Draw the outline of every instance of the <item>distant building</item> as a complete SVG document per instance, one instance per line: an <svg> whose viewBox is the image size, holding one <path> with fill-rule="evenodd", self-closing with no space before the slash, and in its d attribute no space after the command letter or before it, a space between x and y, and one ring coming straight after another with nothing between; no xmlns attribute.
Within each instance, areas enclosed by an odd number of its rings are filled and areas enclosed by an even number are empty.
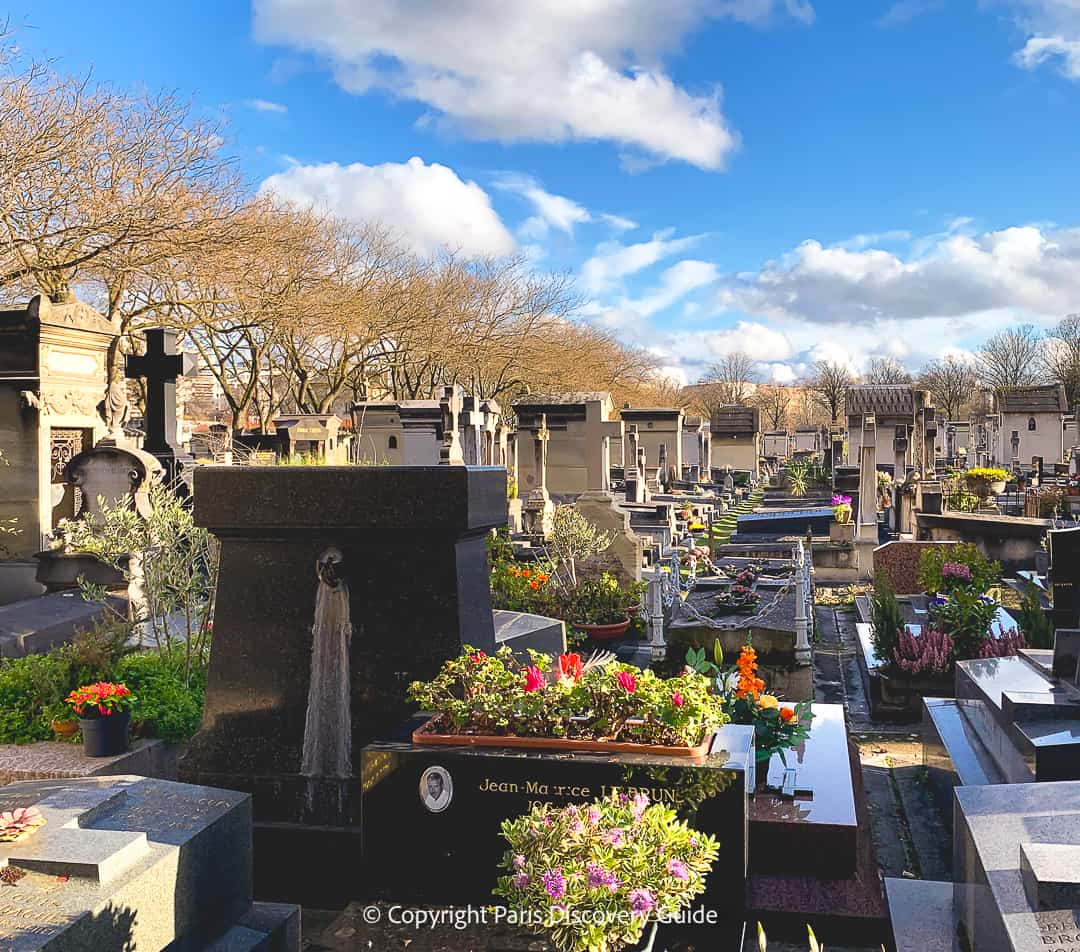
<svg viewBox="0 0 1080 952"><path fill-rule="evenodd" d="M899 427L906 427L907 451L907 465L928 473L934 472L936 464L937 421L930 393L908 384L867 384L850 387L846 392L845 403L848 437L848 462L853 465L859 465L862 443L863 426L866 418L872 416L876 423L876 457L878 465L895 465L894 441Z"/></svg>
<svg viewBox="0 0 1080 952"><path fill-rule="evenodd" d="M713 468L749 471L756 478L762 453L762 435L759 409L742 405L719 407L713 412L710 423L711 443L711 460Z"/></svg>
<svg viewBox="0 0 1080 952"><path fill-rule="evenodd" d="M999 466L1010 467L1014 460L1019 460L1022 470L1030 470L1032 457L1041 457L1047 465L1064 460L1066 447L1065 425L1068 409L1064 387L1059 384L1009 388L994 395L992 441L994 462Z"/></svg>

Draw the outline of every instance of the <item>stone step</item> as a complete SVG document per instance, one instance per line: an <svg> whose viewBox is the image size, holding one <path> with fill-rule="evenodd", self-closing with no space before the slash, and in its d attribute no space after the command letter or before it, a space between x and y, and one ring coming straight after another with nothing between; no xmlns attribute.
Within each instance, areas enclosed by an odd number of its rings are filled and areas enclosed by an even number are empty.
<svg viewBox="0 0 1080 952"><path fill-rule="evenodd" d="M203 952L292 952L300 948L301 916L299 907L285 904L257 902L251 904L251 909L232 926L203 948Z"/></svg>
<svg viewBox="0 0 1080 952"><path fill-rule="evenodd" d="M886 878L885 886L893 932L895 952L954 952L953 883Z"/></svg>

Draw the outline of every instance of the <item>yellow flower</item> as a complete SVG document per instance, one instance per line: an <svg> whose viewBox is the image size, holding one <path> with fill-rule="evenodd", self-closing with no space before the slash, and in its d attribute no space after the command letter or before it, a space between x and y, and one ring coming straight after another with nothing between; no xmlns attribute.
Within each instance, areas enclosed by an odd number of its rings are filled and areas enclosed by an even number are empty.
<svg viewBox="0 0 1080 952"><path fill-rule="evenodd" d="M768 694L762 694L758 700L759 707L763 709L771 709L779 707L779 701L775 696Z"/></svg>

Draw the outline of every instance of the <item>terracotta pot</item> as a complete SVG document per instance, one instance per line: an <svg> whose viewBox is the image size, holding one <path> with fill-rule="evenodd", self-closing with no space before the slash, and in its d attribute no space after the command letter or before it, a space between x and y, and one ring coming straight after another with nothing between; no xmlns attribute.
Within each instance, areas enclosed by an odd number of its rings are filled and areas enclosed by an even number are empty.
<svg viewBox="0 0 1080 952"><path fill-rule="evenodd" d="M61 738L68 738L74 735L79 729L79 724L75 721L59 721L53 720L50 725L54 734Z"/></svg>
<svg viewBox="0 0 1080 952"><path fill-rule="evenodd" d="M630 618L628 617L623 621L618 623L603 625L588 625L575 622L571 622L572 627L586 633L589 637L600 641L613 640L623 637L629 628Z"/></svg>
<svg viewBox="0 0 1080 952"><path fill-rule="evenodd" d="M431 718L412 733L413 744L428 746L455 746L502 747L571 752L636 753L686 757L701 759L708 755L714 732L707 732L701 743L695 747L655 745L638 743L545 737L522 737L514 735L468 735L442 734L436 732L436 718Z"/></svg>

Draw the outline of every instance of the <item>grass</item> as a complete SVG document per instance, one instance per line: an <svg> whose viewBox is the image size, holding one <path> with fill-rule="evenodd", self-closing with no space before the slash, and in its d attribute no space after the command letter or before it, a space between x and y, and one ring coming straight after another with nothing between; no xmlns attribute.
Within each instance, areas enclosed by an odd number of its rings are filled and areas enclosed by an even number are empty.
<svg viewBox="0 0 1080 952"><path fill-rule="evenodd" d="M749 498L742 500L725 512L713 526L713 530L709 540L711 546L727 544L737 527L737 521L739 516L753 511L760 503L764 496L764 487L759 487L752 492Z"/></svg>

